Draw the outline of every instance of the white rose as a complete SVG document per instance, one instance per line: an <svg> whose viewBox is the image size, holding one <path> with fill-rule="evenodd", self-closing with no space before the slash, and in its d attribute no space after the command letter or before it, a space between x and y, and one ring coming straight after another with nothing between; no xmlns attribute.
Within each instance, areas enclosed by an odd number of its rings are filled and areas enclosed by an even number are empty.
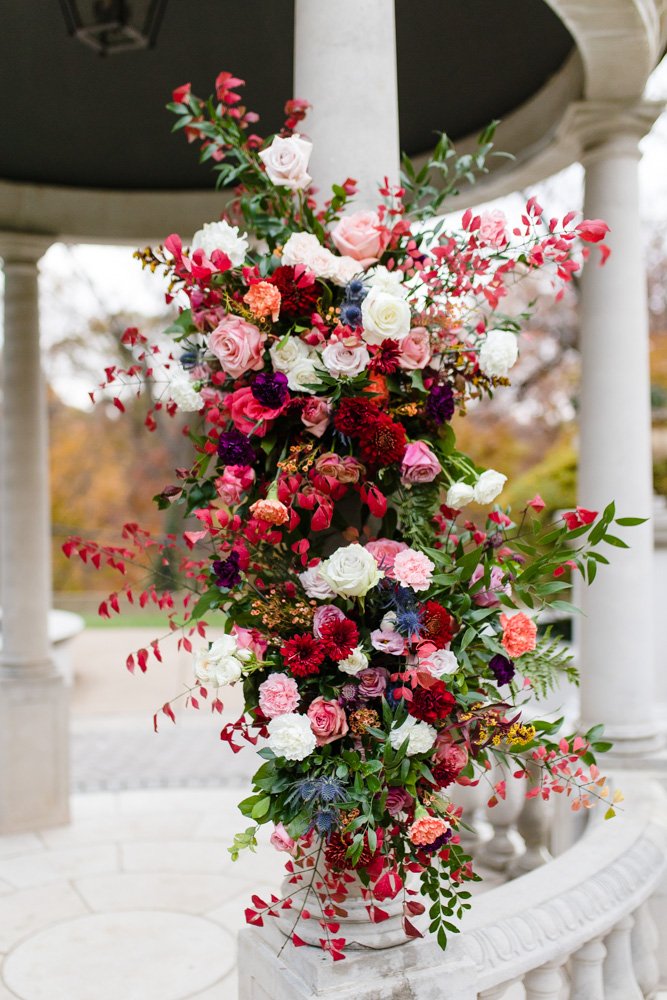
<svg viewBox="0 0 667 1000"><path fill-rule="evenodd" d="M259 153L259 157L265 165L267 175L274 185L288 188L294 190L307 188L312 183L312 178L307 172L308 165L312 149L312 144L295 133L291 136L285 137L276 136L268 148Z"/></svg>
<svg viewBox="0 0 667 1000"><path fill-rule="evenodd" d="M391 632L396 631L397 617L396 612L392 611L386 613L380 623L380 630L386 632Z"/></svg>
<svg viewBox="0 0 667 1000"><path fill-rule="evenodd" d="M368 667L368 658L361 647L356 647L348 657L338 661L338 669L349 675L354 676Z"/></svg>
<svg viewBox="0 0 667 1000"><path fill-rule="evenodd" d="M480 504L486 504L490 503L502 492L504 485L507 480L506 476L492 469L481 474L474 488L474 500Z"/></svg>
<svg viewBox="0 0 667 1000"><path fill-rule="evenodd" d="M518 358L518 344L516 335L509 331L499 330L492 330L487 333L478 355L479 367L483 373L489 376L506 377Z"/></svg>
<svg viewBox="0 0 667 1000"><path fill-rule="evenodd" d="M374 557L362 546L357 543L338 548L319 568L320 574L338 596L349 597L362 597L384 577L384 572L379 570Z"/></svg>
<svg viewBox="0 0 667 1000"><path fill-rule="evenodd" d="M299 579L306 594L309 598L319 600L326 600L334 596L334 592L320 574L319 570L319 566L314 566L299 574Z"/></svg>
<svg viewBox="0 0 667 1000"><path fill-rule="evenodd" d="M169 382L169 395L180 411L185 412L196 412L203 406L203 402L199 393L194 387L193 383L185 374L178 374Z"/></svg>
<svg viewBox="0 0 667 1000"><path fill-rule="evenodd" d="M310 720L307 716L294 713L286 713L273 718L268 724L269 737L267 745L278 756L290 760L302 760L314 750L317 744L316 738L311 728Z"/></svg>
<svg viewBox="0 0 667 1000"><path fill-rule="evenodd" d="M449 489L446 498L446 502L447 506L458 510L464 507L474 499L474 489L465 482L460 481L453 484Z"/></svg>
<svg viewBox="0 0 667 1000"><path fill-rule="evenodd" d="M191 250L201 249L209 259L214 250L219 250L228 256L233 267L239 267L244 262L248 247L247 234L239 235L238 227L232 226L223 220L204 224L203 228L197 231L193 238Z"/></svg>
<svg viewBox="0 0 667 1000"><path fill-rule="evenodd" d="M363 268L358 260L348 256L337 256L333 255L333 272L331 275L331 279L335 284L343 287L356 277L359 277L363 272Z"/></svg>
<svg viewBox="0 0 667 1000"><path fill-rule="evenodd" d="M231 684L241 679L242 673L242 663L236 656L232 655L221 656L213 654L211 650L204 649L196 651L194 669L196 679L204 684L211 683L218 687Z"/></svg>
<svg viewBox="0 0 667 1000"><path fill-rule="evenodd" d="M400 298L404 298L408 295L408 290L403 283L403 276L402 272L398 270L390 271L382 265L378 265L366 274L365 283L370 287L378 288L387 293Z"/></svg>
<svg viewBox="0 0 667 1000"><path fill-rule="evenodd" d="M226 633L211 644L209 651L209 655L214 658L221 658L230 655L237 656L239 652L237 641L234 635Z"/></svg>
<svg viewBox="0 0 667 1000"><path fill-rule="evenodd" d="M310 386L314 385L317 386L320 382L320 374L313 359L309 357L304 357L296 361L286 373L288 387L295 392L304 392L310 394L316 393L317 389Z"/></svg>
<svg viewBox="0 0 667 1000"><path fill-rule="evenodd" d="M370 355L364 346L352 347L346 347L343 342L329 343L322 353L322 361L331 375L337 378L357 376L365 370L370 360Z"/></svg>
<svg viewBox="0 0 667 1000"><path fill-rule="evenodd" d="M407 756L428 752L435 743L437 732L432 726L424 722L417 721L414 717L409 716L402 725L392 729L389 735L390 745L397 750L408 738Z"/></svg>
<svg viewBox="0 0 667 1000"><path fill-rule="evenodd" d="M368 344L379 345L386 339L401 341L410 331L411 316L409 306L405 300L376 286L371 288L362 303L363 338Z"/></svg>
<svg viewBox="0 0 667 1000"><path fill-rule="evenodd" d="M274 370L279 371L285 374L301 359L309 357L309 349L305 342L297 337L289 337L283 344L280 340L269 349L269 352Z"/></svg>
<svg viewBox="0 0 667 1000"><path fill-rule="evenodd" d="M305 232L299 232L291 235L283 247L282 256L282 264L290 266L295 266L302 264L318 277L327 278L332 278L336 272L338 258L330 251L321 245L317 237L313 234Z"/></svg>
<svg viewBox="0 0 667 1000"><path fill-rule="evenodd" d="M451 675L457 672L459 668L459 664L454 653L450 650L438 649L433 652L424 660L420 661L419 668L425 667L434 676L439 678L444 675Z"/></svg>

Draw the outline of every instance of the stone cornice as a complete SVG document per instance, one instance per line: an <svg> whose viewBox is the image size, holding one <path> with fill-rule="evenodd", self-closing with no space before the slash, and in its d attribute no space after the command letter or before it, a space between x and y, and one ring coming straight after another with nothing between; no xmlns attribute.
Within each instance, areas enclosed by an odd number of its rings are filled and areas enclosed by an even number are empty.
<svg viewBox="0 0 667 1000"><path fill-rule="evenodd" d="M0 230L0 253L5 269L9 267L35 267L40 258L45 254L49 247L54 241L53 237L43 234L39 234L4 231Z"/></svg>
<svg viewBox="0 0 667 1000"><path fill-rule="evenodd" d="M648 133L659 116L665 109L665 103L661 101L642 101L633 102L597 101L582 101L571 104L558 131L564 136L569 135L575 139L581 151L582 160L595 151L611 143L626 146L632 151L637 150L638 141Z"/></svg>

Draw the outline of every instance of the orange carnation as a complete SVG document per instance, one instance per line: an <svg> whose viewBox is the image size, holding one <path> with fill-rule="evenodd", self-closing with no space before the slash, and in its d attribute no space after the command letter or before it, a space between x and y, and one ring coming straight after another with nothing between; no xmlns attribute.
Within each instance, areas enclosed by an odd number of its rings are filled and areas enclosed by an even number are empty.
<svg viewBox="0 0 667 1000"><path fill-rule="evenodd" d="M260 318L270 316L275 323L279 316L281 301L281 294L276 286L266 281L259 281L251 286L243 299L248 305L254 316Z"/></svg>
<svg viewBox="0 0 667 1000"><path fill-rule="evenodd" d="M446 834L449 830L449 824L441 818L425 815L416 820L409 829L408 834L411 841L414 845L426 846L434 844L436 840Z"/></svg>
<svg viewBox="0 0 667 1000"><path fill-rule="evenodd" d="M500 622L503 627L502 643L510 657L514 659L534 649L536 645L537 628L534 622L521 612L510 617L504 614L500 614Z"/></svg>

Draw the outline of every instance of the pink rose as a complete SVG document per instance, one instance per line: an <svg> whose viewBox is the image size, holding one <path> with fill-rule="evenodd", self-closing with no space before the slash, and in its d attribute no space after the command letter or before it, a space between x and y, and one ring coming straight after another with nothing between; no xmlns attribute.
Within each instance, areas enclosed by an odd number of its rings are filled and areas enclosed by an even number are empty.
<svg viewBox="0 0 667 1000"><path fill-rule="evenodd" d="M307 400L301 412L301 420L306 429L310 431L316 437L322 437L330 422L331 404L323 398L314 397Z"/></svg>
<svg viewBox="0 0 667 1000"><path fill-rule="evenodd" d="M290 836L282 823L280 822L274 826L270 839L270 843L276 850L292 854L296 846L296 842Z"/></svg>
<svg viewBox="0 0 667 1000"><path fill-rule="evenodd" d="M442 470L439 461L428 445L421 441L409 443L402 459L401 472L401 480L403 484L431 483Z"/></svg>
<svg viewBox="0 0 667 1000"><path fill-rule="evenodd" d="M472 599L475 604L480 607L494 607L500 604L498 594L503 593L510 597L511 593L511 587L509 583L503 583L505 572L500 566L493 566L491 570L489 588L480 590L472 595ZM469 584L471 588L476 583L484 577L484 568L480 563L475 569L470 579Z"/></svg>
<svg viewBox="0 0 667 1000"><path fill-rule="evenodd" d="M216 489L219 496L225 503L231 506L238 504L242 497L252 484L255 478L254 470L249 466L226 466L222 474L216 481Z"/></svg>
<svg viewBox="0 0 667 1000"><path fill-rule="evenodd" d="M224 405L228 411L236 429L246 434L252 434L258 437L264 437L270 429L276 417L281 413L283 408L272 410L265 408L253 395L250 387L245 387L236 390L226 396Z"/></svg>
<svg viewBox="0 0 667 1000"><path fill-rule="evenodd" d="M363 698L381 697L384 693L388 684L389 673L385 668L379 667L370 667L360 671L356 676L359 683L358 694Z"/></svg>
<svg viewBox="0 0 667 1000"><path fill-rule="evenodd" d="M425 554L413 549L408 548L396 556L394 563L394 577L402 586L411 588L416 591L423 591L429 589L435 565Z"/></svg>
<svg viewBox="0 0 667 1000"><path fill-rule="evenodd" d="M406 370L424 369L428 364L432 355L429 331L423 327L413 327L408 334L399 344L400 350L398 361L400 367Z"/></svg>
<svg viewBox="0 0 667 1000"><path fill-rule="evenodd" d="M272 673L259 687L259 706L264 715L271 719L284 714L294 712L300 700L300 696L296 680L292 677L282 673Z"/></svg>
<svg viewBox="0 0 667 1000"><path fill-rule="evenodd" d="M311 728L320 747L346 735L348 731L347 719L343 708L335 701L331 701L319 696L312 702L307 711L307 715L311 723Z"/></svg>
<svg viewBox="0 0 667 1000"><path fill-rule="evenodd" d="M256 629L247 629L234 624L230 633L236 637L238 647L244 649L249 649L255 656L258 660L262 660L266 651L268 643Z"/></svg>
<svg viewBox="0 0 667 1000"><path fill-rule="evenodd" d="M341 254L350 257L359 262L364 268L379 260L387 244L387 235L380 232L380 221L376 212L362 210L343 217L332 232L332 239L336 247Z"/></svg>
<svg viewBox="0 0 667 1000"><path fill-rule="evenodd" d="M388 811L393 818L401 812L408 809L413 804L413 798L403 787L393 786L388 789L386 805Z"/></svg>
<svg viewBox="0 0 667 1000"><path fill-rule="evenodd" d="M468 763L468 753L465 747L451 741L451 737L447 734L440 734L436 741L433 754L433 759L437 764L445 765L453 781Z"/></svg>
<svg viewBox="0 0 667 1000"><path fill-rule="evenodd" d="M483 242L495 248L500 248L508 242L506 217L501 210L492 210L481 214L481 219L478 231L480 242Z"/></svg>
<svg viewBox="0 0 667 1000"><path fill-rule="evenodd" d="M322 626L330 622L343 620L347 617L341 609L334 605L322 605L315 610L313 618L313 633L316 638L321 638L321 632Z"/></svg>
<svg viewBox="0 0 667 1000"><path fill-rule="evenodd" d="M383 570L386 577L393 579L394 562L397 554L408 549L407 543L381 538L376 540L368 542L365 547L373 556L379 568Z"/></svg>
<svg viewBox="0 0 667 1000"><path fill-rule="evenodd" d="M217 357L223 370L234 379L251 370L260 371L263 367L263 354L266 337L258 328L237 316L227 315L209 336L208 341L209 350Z"/></svg>

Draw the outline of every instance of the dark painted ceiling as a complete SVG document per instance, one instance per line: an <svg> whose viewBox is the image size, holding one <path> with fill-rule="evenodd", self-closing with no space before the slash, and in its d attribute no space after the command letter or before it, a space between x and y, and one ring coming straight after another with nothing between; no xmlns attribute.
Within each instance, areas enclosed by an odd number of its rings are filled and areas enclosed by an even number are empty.
<svg viewBox="0 0 667 1000"><path fill-rule="evenodd" d="M163 108L174 86L191 80L194 92L207 97L218 70L228 69L246 80L245 103L262 114L258 131L268 134L281 124L282 105L291 94L293 2L285 0L170 0L154 51L124 53L104 60L67 34L58 0L0 0L0 81L3 109L0 148L0 179L116 189L190 189L211 187L213 174L198 165L195 150L170 132L172 117ZM563 64L573 45L570 35L543 0L396 0L401 137L403 147L413 155L432 147L434 130L443 129L455 138L478 129L495 117L502 117L533 94Z"/></svg>

